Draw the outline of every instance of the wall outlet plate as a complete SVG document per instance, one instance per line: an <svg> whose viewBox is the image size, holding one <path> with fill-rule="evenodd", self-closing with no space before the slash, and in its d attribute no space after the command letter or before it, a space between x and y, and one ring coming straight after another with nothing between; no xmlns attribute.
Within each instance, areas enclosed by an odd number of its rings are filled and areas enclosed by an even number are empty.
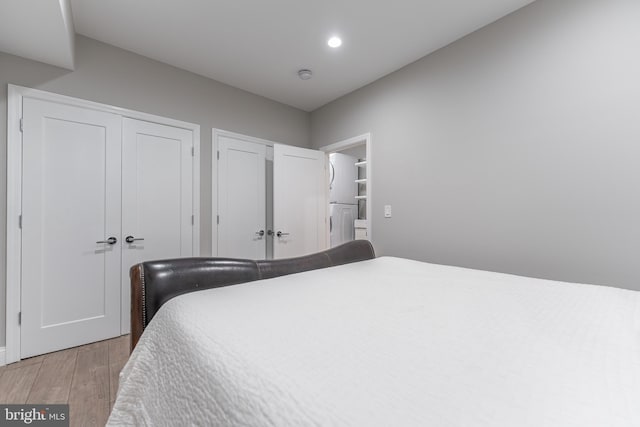
<svg viewBox="0 0 640 427"><path fill-rule="evenodd" d="M384 208L384 217L387 218L391 218L392 216L392 209L391 205L385 205Z"/></svg>

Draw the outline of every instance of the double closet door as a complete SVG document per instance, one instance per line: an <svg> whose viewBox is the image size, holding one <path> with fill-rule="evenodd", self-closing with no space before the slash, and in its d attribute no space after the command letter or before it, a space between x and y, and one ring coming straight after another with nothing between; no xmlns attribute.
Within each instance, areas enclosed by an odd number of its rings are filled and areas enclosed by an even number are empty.
<svg viewBox="0 0 640 427"><path fill-rule="evenodd" d="M274 143L270 146L263 143L252 142L252 138L239 135L219 135L217 139L218 186L217 245L217 256L252 259L281 258L300 256L319 251L326 248L326 197L327 185L324 152Z"/></svg>
<svg viewBox="0 0 640 427"><path fill-rule="evenodd" d="M23 102L22 231L21 301L21 358L32 356L109 338L129 332L130 314L129 268L142 260L193 256L193 180L193 131L123 117L116 114L25 97Z"/></svg>

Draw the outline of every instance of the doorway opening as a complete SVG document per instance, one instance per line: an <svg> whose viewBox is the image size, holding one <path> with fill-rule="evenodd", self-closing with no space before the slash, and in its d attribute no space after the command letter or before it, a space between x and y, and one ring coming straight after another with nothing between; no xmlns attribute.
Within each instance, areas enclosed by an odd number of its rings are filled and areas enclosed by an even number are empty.
<svg viewBox="0 0 640 427"><path fill-rule="evenodd" d="M328 215L327 240L327 246L335 247L353 240L362 239L371 240L371 134L364 134L320 148L327 156L327 202Z"/></svg>

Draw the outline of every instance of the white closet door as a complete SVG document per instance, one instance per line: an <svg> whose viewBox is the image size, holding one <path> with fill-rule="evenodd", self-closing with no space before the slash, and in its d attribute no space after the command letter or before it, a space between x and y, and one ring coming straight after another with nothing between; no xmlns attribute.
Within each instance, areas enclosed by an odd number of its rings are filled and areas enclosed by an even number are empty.
<svg viewBox="0 0 640 427"><path fill-rule="evenodd" d="M122 307L122 333L128 333L130 329L130 288L129 271L130 267L143 261L193 256L193 159L192 155L193 131L127 118L123 118L122 194Z"/></svg>
<svg viewBox="0 0 640 427"><path fill-rule="evenodd" d="M326 245L327 182L325 172L325 166L326 156L324 152L283 145L274 144L274 229L276 234L274 238L274 258L284 258L304 255L325 249Z"/></svg>
<svg viewBox="0 0 640 427"><path fill-rule="evenodd" d="M23 109L24 128L23 139L22 271L21 306L22 316L20 357L24 358L120 335L120 274L121 252L120 245L121 183L121 117L116 115L38 100L24 98Z"/></svg>
<svg viewBox="0 0 640 427"><path fill-rule="evenodd" d="M248 142L233 138L221 136L218 141L218 213L219 217L218 230L218 256L225 257L255 259L266 259L266 178L265 171L267 145Z"/></svg>

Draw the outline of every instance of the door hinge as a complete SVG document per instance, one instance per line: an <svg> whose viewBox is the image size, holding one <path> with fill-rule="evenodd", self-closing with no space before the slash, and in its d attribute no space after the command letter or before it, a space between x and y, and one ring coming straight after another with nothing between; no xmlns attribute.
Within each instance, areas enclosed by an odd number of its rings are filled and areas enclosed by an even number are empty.
<svg viewBox="0 0 640 427"><path fill-rule="evenodd" d="M191 150L191 154L193 158L195 155L195 149L192 145Z"/></svg>
<svg viewBox="0 0 640 427"><path fill-rule="evenodd" d="M192 215L191 218L191 225L193 226L195 222L194 215Z"/></svg>
<svg viewBox="0 0 640 427"><path fill-rule="evenodd" d="M23 132L23 118L20 118L19 124L20 132Z"/></svg>
<svg viewBox="0 0 640 427"><path fill-rule="evenodd" d="M221 159L220 158L220 152L218 149L217 154L217 160Z"/></svg>
<svg viewBox="0 0 640 427"><path fill-rule="evenodd" d="M217 222L218 226L220 222L220 217L221 216L217 215Z"/></svg>
<svg viewBox="0 0 640 427"><path fill-rule="evenodd" d="M22 229L22 215L19 215L18 221L19 223L19 228Z"/></svg>
<svg viewBox="0 0 640 427"><path fill-rule="evenodd" d="M20 311L18 314L18 324L21 325L22 314Z"/></svg>

